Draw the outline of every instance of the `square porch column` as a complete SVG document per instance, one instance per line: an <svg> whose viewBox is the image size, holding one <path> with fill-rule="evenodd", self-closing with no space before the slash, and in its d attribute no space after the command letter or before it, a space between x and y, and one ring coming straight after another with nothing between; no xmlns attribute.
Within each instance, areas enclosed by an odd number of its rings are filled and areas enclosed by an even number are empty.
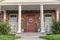
<svg viewBox="0 0 60 40"><path fill-rule="evenodd" d="M6 20L6 10L2 10L1 4L0 6L0 11L3 11L4 14L2 15L4 16L3 19L4 23Z"/></svg>
<svg viewBox="0 0 60 40"><path fill-rule="evenodd" d="M40 20L41 27L40 25L41 31L41 33L45 33L44 21L43 9L43 5L40 5L40 18L41 22Z"/></svg>
<svg viewBox="0 0 60 40"><path fill-rule="evenodd" d="M18 10L19 8L18 17L18 29L17 33L21 33L21 5L19 5Z"/></svg>
<svg viewBox="0 0 60 40"><path fill-rule="evenodd" d="M59 10L56 10L56 20L59 21Z"/></svg>
<svg viewBox="0 0 60 40"><path fill-rule="evenodd" d="M6 21L6 11L4 9L4 21Z"/></svg>

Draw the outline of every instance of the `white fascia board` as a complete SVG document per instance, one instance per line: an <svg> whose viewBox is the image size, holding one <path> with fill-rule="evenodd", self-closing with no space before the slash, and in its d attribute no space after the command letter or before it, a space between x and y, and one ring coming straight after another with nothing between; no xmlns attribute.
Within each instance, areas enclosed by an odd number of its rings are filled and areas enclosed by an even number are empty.
<svg viewBox="0 0 60 40"><path fill-rule="evenodd" d="M0 2L0 5L43 5L41 4L45 5L49 5L52 4L50 5L60 4L60 1L56 1L58 2Z"/></svg>
<svg viewBox="0 0 60 40"><path fill-rule="evenodd" d="M54 2L59 0L20 0L20 2Z"/></svg>
<svg viewBox="0 0 60 40"><path fill-rule="evenodd" d="M21 2L18 4L25 5L43 5L41 4L45 5L49 5L52 4L50 5L60 4L60 2Z"/></svg>
<svg viewBox="0 0 60 40"><path fill-rule="evenodd" d="M0 2L0 5L18 5L18 2Z"/></svg>
<svg viewBox="0 0 60 40"><path fill-rule="evenodd" d="M19 2L19 0L2 0L2 2Z"/></svg>

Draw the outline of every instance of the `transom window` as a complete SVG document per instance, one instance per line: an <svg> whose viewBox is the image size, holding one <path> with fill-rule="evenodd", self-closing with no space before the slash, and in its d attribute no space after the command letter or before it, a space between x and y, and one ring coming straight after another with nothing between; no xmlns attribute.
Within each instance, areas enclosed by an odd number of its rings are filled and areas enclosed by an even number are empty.
<svg viewBox="0 0 60 40"><path fill-rule="evenodd" d="M10 17L16 17L16 15L10 15Z"/></svg>
<svg viewBox="0 0 60 40"><path fill-rule="evenodd" d="M48 14L44 16L48 17L52 17L51 16L50 14Z"/></svg>

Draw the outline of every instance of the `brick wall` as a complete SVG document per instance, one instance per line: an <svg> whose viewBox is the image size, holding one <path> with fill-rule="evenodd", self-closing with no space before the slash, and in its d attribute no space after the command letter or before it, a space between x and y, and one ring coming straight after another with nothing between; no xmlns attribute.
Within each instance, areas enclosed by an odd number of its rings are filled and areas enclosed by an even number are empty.
<svg viewBox="0 0 60 40"><path fill-rule="evenodd" d="M17 22L18 20L18 11L16 10L7 10L6 13L6 21L9 22L9 14L17 14Z"/></svg>
<svg viewBox="0 0 60 40"><path fill-rule="evenodd" d="M35 20L37 21L35 21L38 28L39 28L40 24L40 11L38 10L32 11L34 10L28 11L24 10L26 11L22 11L22 26L25 26L25 16L29 14L31 15L35 15ZM51 15L53 20L56 20L56 14L55 10L44 10L44 23L45 21L45 15L50 14Z"/></svg>

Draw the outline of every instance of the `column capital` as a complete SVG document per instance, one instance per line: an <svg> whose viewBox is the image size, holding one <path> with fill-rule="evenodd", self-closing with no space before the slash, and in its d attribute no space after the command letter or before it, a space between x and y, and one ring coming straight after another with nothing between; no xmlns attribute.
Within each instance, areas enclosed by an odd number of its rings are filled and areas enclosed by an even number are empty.
<svg viewBox="0 0 60 40"><path fill-rule="evenodd" d="M22 6L20 3L18 6Z"/></svg>
<svg viewBox="0 0 60 40"><path fill-rule="evenodd" d="M43 8L43 5L40 5L40 8Z"/></svg>
<svg viewBox="0 0 60 40"><path fill-rule="evenodd" d="M59 10L57 10L55 11L59 13Z"/></svg>
<svg viewBox="0 0 60 40"><path fill-rule="evenodd" d="M43 6L43 4L39 5L42 6Z"/></svg>
<svg viewBox="0 0 60 40"><path fill-rule="evenodd" d="M22 5L17 5L20 6Z"/></svg>

